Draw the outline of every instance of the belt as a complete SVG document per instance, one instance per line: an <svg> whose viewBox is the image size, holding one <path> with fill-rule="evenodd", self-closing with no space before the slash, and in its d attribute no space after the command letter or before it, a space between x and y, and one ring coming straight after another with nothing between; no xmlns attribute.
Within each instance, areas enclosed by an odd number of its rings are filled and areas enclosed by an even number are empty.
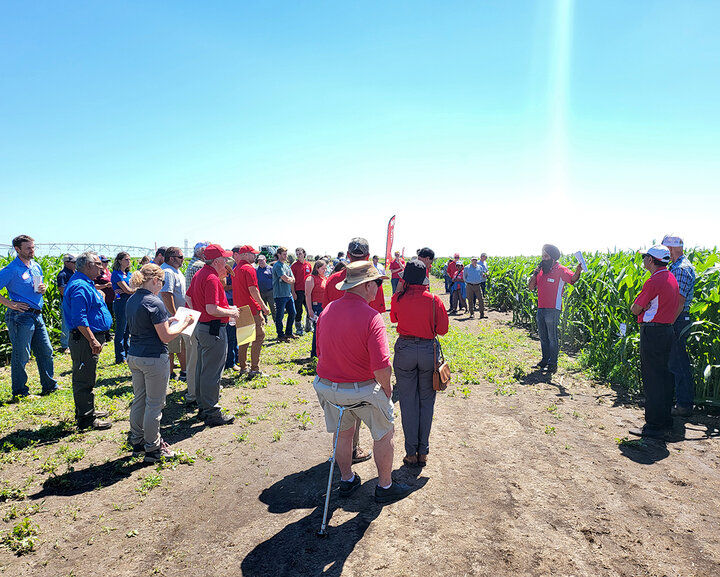
<svg viewBox="0 0 720 577"><path fill-rule="evenodd" d="M474 286L478 286L482 283L479 283L481 282L475 283L466 282L466 284Z"/></svg>
<svg viewBox="0 0 720 577"><path fill-rule="evenodd" d="M210 326L209 325L216 321L199 321L198 324L206 325Z"/></svg>
<svg viewBox="0 0 720 577"><path fill-rule="evenodd" d="M435 340L433 338L429 339L412 336L399 334L398 337L400 339L418 342L431 342Z"/></svg>
<svg viewBox="0 0 720 577"><path fill-rule="evenodd" d="M662 323L648 322L646 323L640 323L642 327L646 327L665 326L672 326L672 324L670 323Z"/></svg>
<svg viewBox="0 0 720 577"><path fill-rule="evenodd" d="M24 311L17 311L20 312L29 312L35 314L42 314L42 310L33 308L29 308Z"/></svg>
<svg viewBox="0 0 720 577"><path fill-rule="evenodd" d="M373 379L357 382L333 382L325 378L319 377L318 380L323 384L336 388L350 389L354 389L372 385L373 386L377 384L377 380Z"/></svg>

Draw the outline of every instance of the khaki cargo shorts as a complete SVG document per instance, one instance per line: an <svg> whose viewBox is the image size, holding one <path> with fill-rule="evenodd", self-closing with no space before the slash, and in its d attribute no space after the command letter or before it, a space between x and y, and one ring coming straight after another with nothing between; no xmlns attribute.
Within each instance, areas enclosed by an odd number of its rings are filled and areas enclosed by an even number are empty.
<svg viewBox="0 0 720 577"><path fill-rule="evenodd" d="M381 439L388 433L394 431L394 410L392 402L386 395L380 384L373 380L356 383L333 383L316 375L313 385L325 414L327 432L336 432L340 412L332 405L347 406L362 403L367 403L360 407L344 411L340 429L342 431L352 428L358 418L367 426L371 433L373 440L377 441Z"/></svg>

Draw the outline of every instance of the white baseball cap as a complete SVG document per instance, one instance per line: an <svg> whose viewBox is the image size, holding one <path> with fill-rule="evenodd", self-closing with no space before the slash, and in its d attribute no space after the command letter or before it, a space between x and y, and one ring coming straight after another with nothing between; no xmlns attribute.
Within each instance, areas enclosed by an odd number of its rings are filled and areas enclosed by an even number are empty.
<svg viewBox="0 0 720 577"><path fill-rule="evenodd" d="M661 244L667 247L683 247L684 243L682 238L676 235L668 234L663 239Z"/></svg>
<svg viewBox="0 0 720 577"><path fill-rule="evenodd" d="M649 255L658 260L664 263L670 263L670 253L667 247L660 245L656 245L646 250L637 251L643 255Z"/></svg>

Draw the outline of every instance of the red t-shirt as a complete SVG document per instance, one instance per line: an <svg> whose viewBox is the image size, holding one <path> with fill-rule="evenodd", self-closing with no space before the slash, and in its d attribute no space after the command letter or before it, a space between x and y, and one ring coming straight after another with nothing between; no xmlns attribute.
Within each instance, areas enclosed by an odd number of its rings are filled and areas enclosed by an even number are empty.
<svg viewBox="0 0 720 577"><path fill-rule="evenodd" d="M673 274L667 268L661 268L654 273L646 280L640 293L633 303L643 308L649 307L638 316L638 323L651 322L669 324L674 322L678 306L679 290L677 282Z"/></svg>
<svg viewBox="0 0 720 577"><path fill-rule="evenodd" d="M453 279L457 271L457 263L455 260L451 260L448 264L447 269L447 273L450 278Z"/></svg>
<svg viewBox="0 0 720 577"><path fill-rule="evenodd" d="M562 310L562 296L565 284L570 281L574 273L566 267L556 262L547 275L541 270L537 276L538 308L546 308Z"/></svg>
<svg viewBox="0 0 720 577"><path fill-rule="evenodd" d="M325 289L325 294L323 302L323 310L330 303L343 297L346 291L337 289L337 285L344 281L346 274L346 269L343 270L330 276L327 281ZM378 289L375 299L369 305L378 312L382 313L386 311L384 294L382 285Z"/></svg>
<svg viewBox="0 0 720 577"><path fill-rule="evenodd" d="M209 322L215 320L220 320L223 324L228 322L228 317L217 317L209 314L206 310L206 304L214 304L219 307L229 307L225 292L216 270L211 266L206 264L194 276L185 296L191 299L193 309L201 312L199 322Z"/></svg>
<svg viewBox="0 0 720 577"><path fill-rule="evenodd" d="M327 278L316 275L312 275L311 277L313 280L313 287L311 295L311 302L323 303L324 301L326 288Z"/></svg>
<svg viewBox="0 0 720 577"><path fill-rule="evenodd" d="M253 299L249 291L250 286L258 287L257 276L255 269L249 262L245 261L234 268L235 273L232 279L233 302L235 306L239 307L248 305L252 311L253 315L257 315L261 309L260 304Z"/></svg>
<svg viewBox="0 0 720 577"><path fill-rule="evenodd" d="M333 382L358 382L374 379L374 372L390 366L389 347L385 325L380 314L369 306L363 298L352 293L345 293L343 297L329 304L319 317L316 329L316 343L318 355L317 375Z"/></svg>
<svg viewBox="0 0 720 577"><path fill-rule="evenodd" d="M404 259L401 258L397 259L393 259L390 264L389 269L392 273L391 278L400 278L400 273L403 269L405 267L405 263Z"/></svg>
<svg viewBox="0 0 720 577"><path fill-rule="evenodd" d="M294 287L295 291L305 291L305 282L307 278L312 272L312 266L306 261L302 263L296 260L291 266L291 270L295 279L295 283Z"/></svg>
<svg viewBox="0 0 720 577"><path fill-rule="evenodd" d="M409 285L400 299L398 292L392 296L390 316L391 322L397 322L397 332L402 335L427 339L432 339L436 334L443 335L448 332L449 322L446 310L439 296L431 294L427 286ZM435 310L435 329L433 332L433 306Z"/></svg>

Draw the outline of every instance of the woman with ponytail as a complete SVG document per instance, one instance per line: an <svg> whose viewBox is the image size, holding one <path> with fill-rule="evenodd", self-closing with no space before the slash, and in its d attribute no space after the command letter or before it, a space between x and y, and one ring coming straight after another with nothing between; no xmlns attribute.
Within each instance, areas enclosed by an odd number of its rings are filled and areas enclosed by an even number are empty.
<svg viewBox="0 0 720 577"><path fill-rule="evenodd" d="M162 300L158 295L163 285L165 271L155 264L147 264L131 275L130 284L136 292L128 299L126 308L130 339L127 362L131 372L134 396L130 413L130 441L135 455L145 451L144 461L151 463L174 455L160 435L160 425L170 374L170 367L167 343L177 337L194 319L190 316L171 326L175 318L169 318L168 312Z"/></svg>

